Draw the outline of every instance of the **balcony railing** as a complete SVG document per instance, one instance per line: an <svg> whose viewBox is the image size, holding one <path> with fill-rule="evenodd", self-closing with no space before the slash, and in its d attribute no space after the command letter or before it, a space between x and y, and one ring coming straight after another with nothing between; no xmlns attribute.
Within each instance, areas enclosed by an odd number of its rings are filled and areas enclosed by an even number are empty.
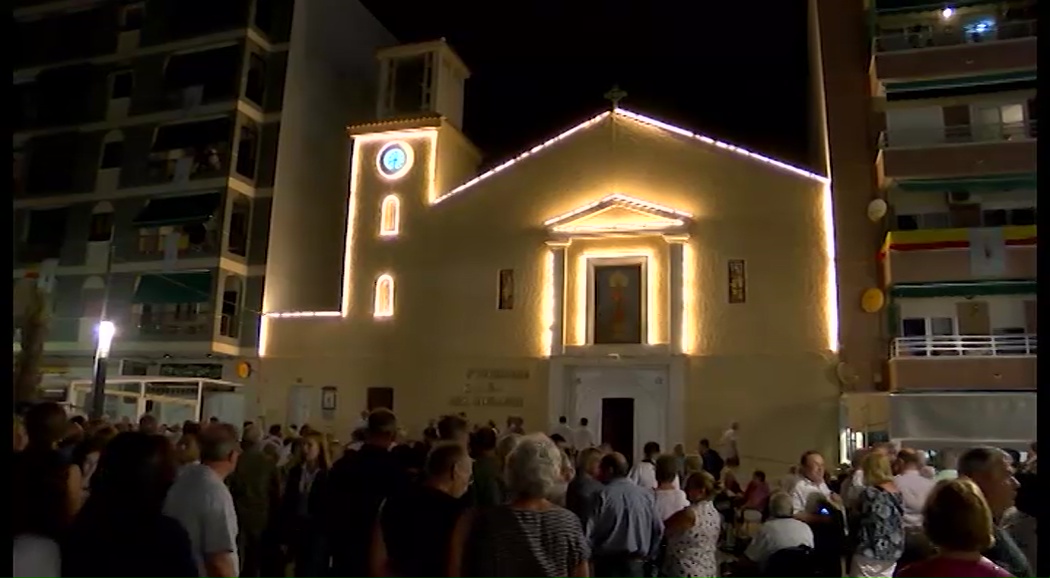
<svg viewBox="0 0 1050 578"><path fill-rule="evenodd" d="M230 143L216 143L198 150L191 148L166 151L157 151L150 154L147 163L148 179L151 184L157 184L170 182L177 183L185 183L191 180L226 176L229 172Z"/></svg>
<svg viewBox="0 0 1050 578"><path fill-rule="evenodd" d="M927 48L989 43L1037 36L1037 22L1032 20L1000 22L982 32L966 32L961 29L948 30L925 27L919 30L880 35L875 40L875 52L891 52L909 50L919 50Z"/></svg>
<svg viewBox="0 0 1050 578"><path fill-rule="evenodd" d="M177 314L169 312L163 313L141 314L135 319L140 336L195 336L206 337L212 332L214 317L211 313L188 314Z"/></svg>
<svg viewBox="0 0 1050 578"><path fill-rule="evenodd" d="M983 143L1037 139L1037 121L1033 119L1020 122L977 124L937 127L897 129L885 131L880 135L879 146L884 149L974 143Z"/></svg>
<svg viewBox="0 0 1050 578"><path fill-rule="evenodd" d="M890 355L895 358L906 357L974 356L1033 356L1037 354L1037 335L1027 334L1023 335L969 335L900 337L893 340Z"/></svg>

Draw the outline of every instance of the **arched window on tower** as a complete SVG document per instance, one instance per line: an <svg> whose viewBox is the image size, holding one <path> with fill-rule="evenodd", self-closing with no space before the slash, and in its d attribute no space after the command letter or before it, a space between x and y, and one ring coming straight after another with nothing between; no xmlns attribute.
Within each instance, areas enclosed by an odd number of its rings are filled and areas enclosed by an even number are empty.
<svg viewBox="0 0 1050 578"><path fill-rule="evenodd" d="M380 236L387 237L393 237L399 235L400 225L400 199L395 195L391 194L384 198L381 205L380 226Z"/></svg>
<svg viewBox="0 0 1050 578"><path fill-rule="evenodd" d="M374 307L373 315L377 318L388 317L392 317L394 313L394 301L395 297L394 290L394 280L389 274L383 274L378 277L375 284Z"/></svg>

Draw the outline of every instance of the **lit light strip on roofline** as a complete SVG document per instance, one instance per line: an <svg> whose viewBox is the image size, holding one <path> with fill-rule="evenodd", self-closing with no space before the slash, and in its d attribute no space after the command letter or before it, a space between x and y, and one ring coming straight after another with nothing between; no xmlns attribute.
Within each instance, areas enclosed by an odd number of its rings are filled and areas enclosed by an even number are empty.
<svg viewBox="0 0 1050 578"><path fill-rule="evenodd" d="M685 218L692 218L691 214L678 210L619 193L614 193L596 201L587 204L552 218L544 222L544 226L551 226L572 218L604 205L614 206L620 205L673 215Z"/></svg>
<svg viewBox="0 0 1050 578"><path fill-rule="evenodd" d="M746 149L699 134L687 130L649 117L623 109L617 108L615 113L643 124L649 125L700 141L713 146L770 164L777 167L810 179L823 183L829 182L828 178L777 160L753 152Z"/></svg>
<svg viewBox="0 0 1050 578"><path fill-rule="evenodd" d="M636 224L619 224L584 226L556 226L552 228L552 232L572 234L593 233L609 232L611 233L620 232L633 232L662 231L674 229L684 226L684 221L676 219L662 223Z"/></svg>
<svg viewBox="0 0 1050 578"><path fill-rule="evenodd" d="M769 164L797 175L824 183L830 182L828 178L812 172L722 141L681 128L662 121L618 107L613 111L607 111L577 125L462 184L434 200L433 204L437 204L461 192L525 159L562 140L603 120L612 114L616 114L643 124L658 128L705 143L712 146Z"/></svg>
<svg viewBox="0 0 1050 578"><path fill-rule="evenodd" d="M271 312L262 314L266 317L273 318L285 319L296 318L327 318L342 317L342 312L338 311L292 311L290 312Z"/></svg>
<svg viewBox="0 0 1050 578"><path fill-rule="evenodd" d="M500 172L558 142L607 118L612 112L606 111L565 131L554 137L534 147L474 178L453 189L446 194L435 199L432 204L438 204L486 179L495 174Z"/></svg>

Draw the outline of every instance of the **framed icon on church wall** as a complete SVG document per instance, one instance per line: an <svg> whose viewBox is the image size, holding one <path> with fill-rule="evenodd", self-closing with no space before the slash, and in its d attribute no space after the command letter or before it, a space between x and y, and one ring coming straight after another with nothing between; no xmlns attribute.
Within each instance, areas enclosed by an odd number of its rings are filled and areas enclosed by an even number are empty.
<svg viewBox="0 0 1050 578"><path fill-rule="evenodd" d="M644 268L641 262L619 264L597 265L593 266L593 344L643 344L643 321L645 291L644 284Z"/></svg>
<svg viewBox="0 0 1050 578"><path fill-rule="evenodd" d="M514 307L514 269L500 269L498 277L498 310L512 310Z"/></svg>
<svg viewBox="0 0 1050 578"><path fill-rule="evenodd" d="M322 388L321 393L321 401L322 411L335 411L337 407L337 388L333 386L327 386Z"/></svg>
<svg viewBox="0 0 1050 578"><path fill-rule="evenodd" d="M746 272L745 261L741 259L729 260L728 265L728 287L729 291L728 298L730 304L741 304L746 302Z"/></svg>

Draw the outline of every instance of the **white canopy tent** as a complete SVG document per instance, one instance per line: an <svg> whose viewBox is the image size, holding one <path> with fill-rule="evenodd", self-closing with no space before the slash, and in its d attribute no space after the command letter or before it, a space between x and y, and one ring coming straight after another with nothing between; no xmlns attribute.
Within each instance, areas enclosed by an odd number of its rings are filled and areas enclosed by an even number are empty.
<svg viewBox="0 0 1050 578"><path fill-rule="evenodd" d="M216 379L144 376L133 378L116 378L107 380L105 412L110 420L118 421L124 418L135 421L145 413L152 413L161 423L176 424L187 420L204 421L212 417L239 427L245 419L245 397L242 384ZM88 413L92 384L91 380L74 380L69 383L65 398L70 410L76 413Z"/></svg>

